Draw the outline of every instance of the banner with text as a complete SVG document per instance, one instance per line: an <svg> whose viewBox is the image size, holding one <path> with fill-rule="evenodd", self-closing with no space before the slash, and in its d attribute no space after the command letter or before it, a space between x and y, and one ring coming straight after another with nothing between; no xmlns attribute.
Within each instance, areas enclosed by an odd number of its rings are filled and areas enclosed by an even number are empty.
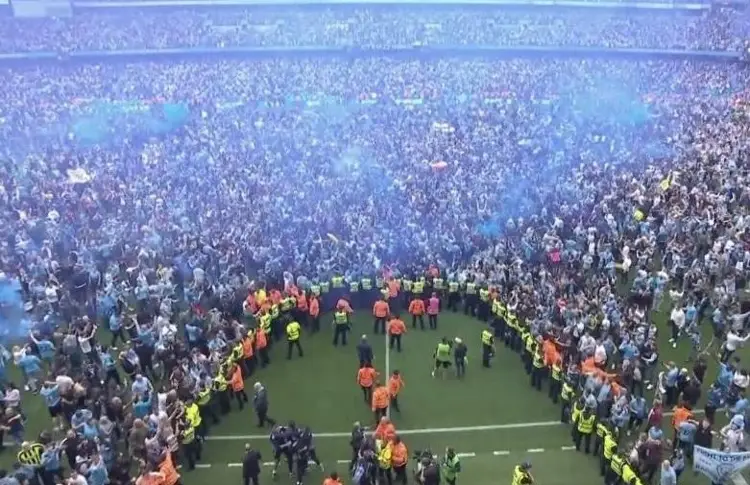
<svg viewBox="0 0 750 485"><path fill-rule="evenodd" d="M731 477L742 470L750 466L750 452L725 452L698 446L694 446L694 471L702 473L710 479L713 483L720 484L728 484Z"/></svg>

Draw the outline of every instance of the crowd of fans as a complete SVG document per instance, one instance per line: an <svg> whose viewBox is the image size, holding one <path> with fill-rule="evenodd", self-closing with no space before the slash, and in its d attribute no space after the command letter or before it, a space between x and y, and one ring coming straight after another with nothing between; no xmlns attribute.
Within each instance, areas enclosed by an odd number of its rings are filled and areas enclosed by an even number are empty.
<svg viewBox="0 0 750 485"><path fill-rule="evenodd" d="M724 361L739 344L746 328L742 305L750 265L748 157L750 126L744 101L750 74L744 64L595 60L371 60L281 60L100 64L3 69L0 79L9 89L0 94L0 133L7 142L2 147L1 221L6 233L0 245L3 278L18 282L25 315L17 317L6 304L0 320L9 336L31 327L29 346L11 349L32 389L50 372L44 393L51 408L62 402L57 426L76 423L65 449L46 436L48 457L69 448L72 468L83 462L88 480L100 485L109 469L111 482L127 482L128 468L116 459L117 440L124 439L147 473L185 427L181 409L209 385L224 358L247 334L244 302L250 290L294 277L301 289L340 276L351 282L387 274L413 276L434 264L448 281L498 286L498 297L513 307L533 336L553 334L579 351L570 355L618 365L611 372L627 390L660 383L670 405L681 395L694 405L686 374L671 365L659 383L649 310L668 303L677 347L687 335L701 353L701 324L712 324L718 345L726 339ZM106 28L106 15L40 25L34 41L3 31L4 50L29 50L51 45L73 49L218 45L294 45L325 43L384 46L394 43L498 43L496 32L508 39L546 39L529 42L589 44L585 33L572 38L572 23L545 15L525 24L513 14L485 16L442 12L414 15L359 13L325 15L318 27L301 15L258 35L255 15L238 14L242 27L211 38L205 13L187 13L186 23L165 17L163 25L146 17ZM712 19L638 18L590 24L606 45L729 49L737 43L724 24L705 28ZM142 128L142 117L114 111L99 119L106 137L94 145L82 144L76 120L89 114L95 103L127 100L157 118L164 103L183 103L191 111L184 123L158 135ZM748 385L739 362L724 365L711 405L737 404ZM606 380L585 383L605 417L632 413ZM25 440L18 388L5 388L5 425L16 442ZM614 287L632 273L635 277L630 295L617 294ZM114 362L117 357L131 380L121 386ZM102 341L97 326L111 331L111 342ZM186 322L187 343L179 325Z"/></svg>
<svg viewBox="0 0 750 485"><path fill-rule="evenodd" d="M569 11L507 11L448 8L418 10L395 7L297 11L257 9L167 10L150 11L142 10L128 13L87 11L68 19L20 20L0 18L0 52L124 50L129 49L267 47L324 46L374 48L401 46L554 46L600 48L633 48L738 51L744 47L747 31L746 14L732 9L716 9L705 13L601 11L593 8Z"/></svg>

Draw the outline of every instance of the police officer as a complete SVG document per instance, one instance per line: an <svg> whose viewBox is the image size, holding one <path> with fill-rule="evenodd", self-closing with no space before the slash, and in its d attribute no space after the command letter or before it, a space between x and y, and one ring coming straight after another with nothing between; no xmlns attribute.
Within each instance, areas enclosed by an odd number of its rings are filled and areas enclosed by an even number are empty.
<svg viewBox="0 0 750 485"><path fill-rule="evenodd" d="M560 392L561 408L561 423L568 423L570 415L572 411L572 403L575 397L575 391L573 387L567 378L562 382L562 387Z"/></svg>
<svg viewBox="0 0 750 485"><path fill-rule="evenodd" d="M300 343L301 331L301 325L295 320L291 320L286 326L286 331L288 346L287 359L291 361L293 350L296 347L299 357L303 357L303 350Z"/></svg>
<svg viewBox="0 0 750 485"><path fill-rule="evenodd" d="M195 427L189 419L183 418L179 428L180 430L180 437L181 449L187 463L189 470L194 470L196 462L200 461L201 458L202 448L201 442L197 439Z"/></svg>
<svg viewBox="0 0 750 485"><path fill-rule="evenodd" d="M612 457L618 452L618 445L612 432L605 434L604 439L601 456L600 457L600 475L605 477L610 467Z"/></svg>
<svg viewBox="0 0 750 485"><path fill-rule="evenodd" d="M512 481L512 485L530 485L534 483L534 479L530 472L531 464L526 462L514 467Z"/></svg>
<svg viewBox="0 0 750 485"><path fill-rule="evenodd" d="M269 406L267 390L260 382L256 382L253 387L254 388L253 405L258 421L258 427L264 427L267 422L271 426L275 426L276 421L268 416L268 406Z"/></svg>
<svg viewBox="0 0 750 485"><path fill-rule="evenodd" d="M548 394L554 404L558 404L562 388L562 366L560 360L555 360L557 361L551 363L550 368L550 379L549 390Z"/></svg>
<svg viewBox="0 0 750 485"><path fill-rule="evenodd" d="M340 339L343 346L347 346L347 335L350 328L349 316L347 312L340 308L338 308L334 313L334 318L333 322L334 328L333 346L338 346Z"/></svg>
<svg viewBox="0 0 750 485"><path fill-rule="evenodd" d="M589 408L585 408L582 413L580 413L577 420L574 424L576 430L575 437L575 442L576 450L580 452L581 440L585 441L585 445L584 450L587 455L590 452L591 438L594 431L596 420L596 416Z"/></svg>
<svg viewBox="0 0 750 485"><path fill-rule="evenodd" d="M466 364L468 359L467 355L468 351L467 346L463 342L461 338L455 336L454 343L454 349L453 353L454 357L454 361L456 368L456 374L458 378L462 378L465 376L466 368Z"/></svg>
<svg viewBox="0 0 750 485"><path fill-rule="evenodd" d="M543 351L541 345L537 344L532 359L531 386L541 392L546 369L544 359Z"/></svg>
<svg viewBox="0 0 750 485"><path fill-rule="evenodd" d="M482 366L485 368L491 368L491 360L494 354L494 332L492 328L488 327L483 330L481 334L482 350Z"/></svg>
<svg viewBox="0 0 750 485"><path fill-rule="evenodd" d="M252 449L251 445L248 442L245 446L245 454L242 462L243 484L246 485L259 485L259 475L261 471L262 459L261 453L259 451Z"/></svg>

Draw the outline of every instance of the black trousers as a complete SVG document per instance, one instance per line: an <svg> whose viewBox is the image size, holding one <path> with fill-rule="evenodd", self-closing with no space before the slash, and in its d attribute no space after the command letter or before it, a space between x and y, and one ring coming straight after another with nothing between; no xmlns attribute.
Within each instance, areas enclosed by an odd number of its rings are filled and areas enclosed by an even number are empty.
<svg viewBox="0 0 750 485"><path fill-rule="evenodd" d="M378 334L380 333L385 334L386 330L386 321L385 317L376 317L374 321L373 329L373 333L377 335Z"/></svg>
<svg viewBox="0 0 750 485"><path fill-rule="evenodd" d="M455 359L456 375L460 378L464 377L466 372L465 362L465 358L457 358L459 359Z"/></svg>
<svg viewBox="0 0 750 485"><path fill-rule="evenodd" d="M339 346L339 340L341 340L341 345L346 347L347 343L348 325L339 324L335 326L335 331L333 341L333 346Z"/></svg>
<svg viewBox="0 0 750 485"><path fill-rule="evenodd" d="M193 470L195 467L196 462L200 461L201 457L202 449L201 443L195 439L189 443L183 443L181 447L182 451L184 457L187 462L188 469Z"/></svg>
<svg viewBox="0 0 750 485"><path fill-rule="evenodd" d="M243 485L259 485L259 477L256 473L252 475L243 475Z"/></svg>
<svg viewBox="0 0 750 485"><path fill-rule="evenodd" d="M398 352L402 352L401 341L402 339L400 334L397 335L393 334L389 336L389 345L390 349L394 349L395 348Z"/></svg>
<svg viewBox="0 0 750 485"><path fill-rule="evenodd" d="M428 315L429 328L433 330L437 329L438 320L437 315L429 314L431 315Z"/></svg>
<svg viewBox="0 0 750 485"><path fill-rule="evenodd" d="M261 408L256 408L256 415L258 419L258 427L264 427L267 423L269 426L273 426L276 424L276 420L268 416L268 410L265 406Z"/></svg>
<svg viewBox="0 0 750 485"><path fill-rule="evenodd" d="M423 330L425 329L424 316L422 315L412 315L412 328L416 328L417 326L417 322L419 322L420 329Z"/></svg>
<svg viewBox="0 0 750 485"><path fill-rule="evenodd" d="M303 350L301 346L300 341L299 339L295 340L289 340L288 343L287 360L291 360L293 352L293 350L296 346L297 352L299 357L303 357Z"/></svg>

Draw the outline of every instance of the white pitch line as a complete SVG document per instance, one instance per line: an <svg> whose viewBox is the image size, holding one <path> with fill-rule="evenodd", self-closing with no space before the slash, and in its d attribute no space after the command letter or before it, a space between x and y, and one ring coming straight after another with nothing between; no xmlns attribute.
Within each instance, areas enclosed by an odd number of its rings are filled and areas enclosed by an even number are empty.
<svg viewBox="0 0 750 485"><path fill-rule="evenodd" d="M542 453L546 450L543 448L533 448L526 451L529 453Z"/></svg>
<svg viewBox="0 0 750 485"><path fill-rule="evenodd" d="M228 463L227 466L230 467L242 467L242 463Z"/></svg>
<svg viewBox="0 0 750 485"><path fill-rule="evenodd" d="M543 421L539 422L511 423L505 424L489 425L458 427L434 428L411 429L399 430L398 434L403 436L412 435L466 432L491 431L511 429L520 429L561 426L563 424L559 421ZM264 440L268 439L268 435L220 435L216 436L207 436L206 440L220 441L237 440ZM350 438L351 432L330 432L328 433L314 433L315 438Z"/></svg>
<svg viewBox="0 0 750 485"><path fill-rule="evenodd" d="M493 455L496 456L505 456L510 455L510 451L506 450L502 450L498 451L493 451Z"/></svg>
<svg viewBox="0 0 750 485"><path fill-rule="evenodd" d="M575 450L575 446L562 446L561 449L563 451L570 451Z"/></svg>
<svg viewBox="0 0 750 485"><path fill-rule="evenodd" d="M213 465L209 464L197 464L196 463L195 468L209 468Z"/></svg>
<svg viewBox="0 0 750 485"><path fill-rule="evenodd" d="M459 458L467 458L476 457L476 453L472 452L469 452L465 453L456 453L456 456Z"/></svg>
<svg viewBox="0 0 750 485"><path fill-rule="evenodd" d="M337 463L340 464L346 464L350 463L350 460L337 460Z"/></svg>
<svg viewBox="0 0 750 485"><path fill-rule="evenodd" d="M433 428L409 429L399 430L398 434L403 436L414 435L469 432L494 431L500 430L551 427L556 427L564 424L559 421L541 421L537 422L508 423L504 424L457 427ZM211 441L252 440L264 440L268 439L268 435L219 435L215 436L208 436L204 439ZM336 432L314 433L315 438L349 438L352 432L348 432ZM693 414L703 414L704 410L694 410ZM666 417L672 416L674 412L667 412L663 414Z"/></svg>

